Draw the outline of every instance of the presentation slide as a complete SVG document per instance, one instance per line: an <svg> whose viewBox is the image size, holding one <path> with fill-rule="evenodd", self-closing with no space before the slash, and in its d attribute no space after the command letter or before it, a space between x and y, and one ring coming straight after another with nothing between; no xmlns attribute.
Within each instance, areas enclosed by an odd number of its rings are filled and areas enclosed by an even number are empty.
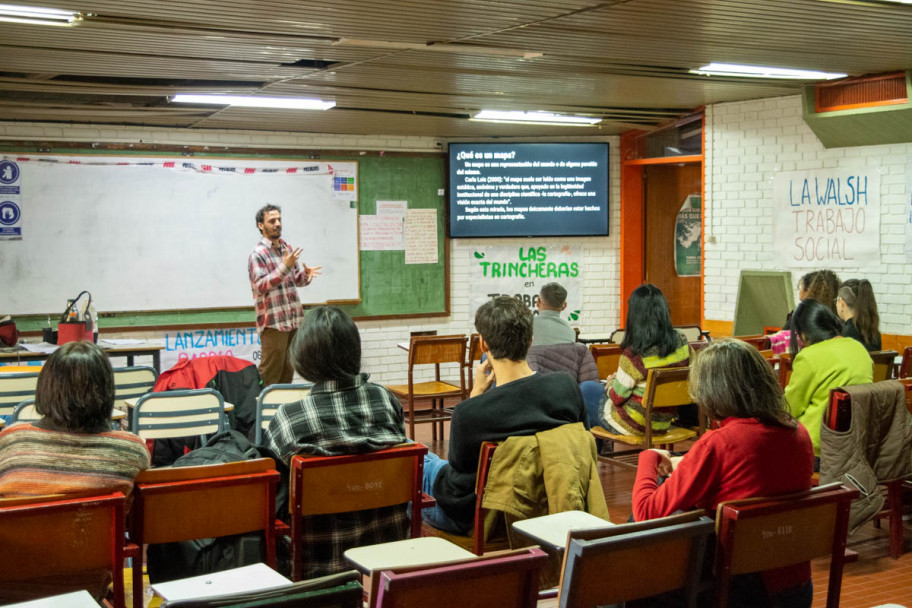
<svg viewBox="0 0 912 608"><path fill-rule="evenodd" d="M450 143L449 151L449 236L454 237L568 236L608 235L608 143Z"/></svg>

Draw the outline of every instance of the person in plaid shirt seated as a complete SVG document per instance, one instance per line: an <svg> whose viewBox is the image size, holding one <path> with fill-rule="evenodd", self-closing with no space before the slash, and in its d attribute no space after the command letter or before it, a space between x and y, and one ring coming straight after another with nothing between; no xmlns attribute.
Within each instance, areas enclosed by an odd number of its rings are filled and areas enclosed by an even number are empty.
<svg viewBox="0 0 912 608"><path fill-rule="evenodd" d="M265 433L265 446L287 465L295 454L328 456L370 452L388 448L406 441L402 408L397 398L384 387L367 381L370 374L361 373L361 343L358 329L349 316L336 307L324 306L309 310L291 345L291 358L298 373L307 380L316 384L302 401L281 405ZM326 575L350 569L343 556L344 551L353 547L406 539L410 530L406 504L339 514L304 517L304 579Z"/></svg>

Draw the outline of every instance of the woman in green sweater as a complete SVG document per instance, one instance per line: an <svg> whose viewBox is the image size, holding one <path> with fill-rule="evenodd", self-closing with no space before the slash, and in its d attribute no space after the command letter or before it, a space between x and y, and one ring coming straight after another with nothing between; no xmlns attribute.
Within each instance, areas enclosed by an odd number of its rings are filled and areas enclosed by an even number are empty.
<svg viewBox="0 0 912 608"><path fill-rule="evenodd" d="M842 322L828 307L813 299L806 299L800 303L792 317L791 350L793 354L792 374L785 395L791 414L806 427L811 437L815 456L820 457L820 426L829 398L830 390L837 387L873 382L873 363L864 346L856 340L841 336Z"/></svg>

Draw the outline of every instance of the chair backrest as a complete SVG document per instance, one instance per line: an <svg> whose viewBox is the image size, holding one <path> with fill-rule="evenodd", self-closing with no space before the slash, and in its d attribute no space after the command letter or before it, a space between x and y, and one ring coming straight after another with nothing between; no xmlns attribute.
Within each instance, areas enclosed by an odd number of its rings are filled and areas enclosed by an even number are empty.
<svg viewBox="0 0 912 608"><path fill-rule="evenodd" d="M34 422L39 420L42 416L37 411L35 407L35 400L32 398L23 401L16 406L13 412L10 424L26 422Z"/></svg>
<svg viewBox="0 0 912 608"><path fill-rule="evenodd" d="M701 341L701 340L710 341L709 333L702 330L702 328L698 325L681 325L673 327L684 335L688 342Z"/></svg>
<svg viewBox="0 0 912 608"><path fill-rule="evenodd" d="M148 393L139 398L134 405L131 431L144 439L186 437L204 435L224 431L227 426L223 398L219 392L209 388L203 389L185 390Z"/></svg>
<svg viewBox="0 0 912 608"><path fill-rule="evenodd" d="M0 374L0 416L11 416L15 407L24 400L34 398L38 379L39 373L25 372L17 372L15 373L6 373Z"/></svg>
<svg viewBox="0 0 912 608"><path fill-rule="evenodd" d="M412 336L410 340L409 357L410 367L416 365L448 363L457 363L462 367L466 359L467 337L463 335L447 335L443 336Z"/></svg>
<svg viewBox="0 0 912 608"><path fill-rule="evenodd" d="M609 375L615 373L618 369L622 350L618 344L592 344L588 347L597 365L599 378L604 380Z"/></svg>
<svg viewBox="0 0 912 608"><path fill-rule="evenodd" d="M424 458L428 447L417 443L407 443L383 450L368 453L338 456L294 456L291 461L291 469L289 510L291 515L292 533L293 579L300 580L303 567L300 551L303 541L303 517L308 516L351 512L402 504L411 502L411 537L420 537L421 521L420 505Z"/></svg>
<svg viewBox="0 0 912 608"><path fill-rule="evenodd" d="M788 384L792 373L792 354L786 352L779 354L778 359L779 370L778 371L778 378L780 387L784 390Z"/></svg>
<svg viewBox="0 0 912 608"><path fill-rule="evenodd" d="M313 385L312 383L304 383L300 384L273 384L263 389L257 398L255 429L255 445L262 445L262 436L280 406L287 403L292 403L300 401L309 393Z"/></svg>
<svg viewBox="0 0 912 608"><path fill-rule="evenodd" d="M362 604L363 589L360 582L362 576L356 571L352 570L323 577L298 582L282 588L188 600L166 602L162 604L162 608L361 608Z"/></svg>
<svg viewBox="0 0 912 608"><path fill-rule="evenodd" d="M697 341L693 341L688 343L691 350L696 354L700 352L703 349L709 346L710 342L705 340L701 340Z"/></svg>
<svg viewBox="0 0 912 608"><path fill-rule="evenodd" d="M35 579L46 579L49 575L66 580L67 576L110 570L113 576L114 606L124 608L123 563L124 525L124 494L117 492L110 494L74 497L70 496L36 497L25 499L0 499L0 581L4 584L22 585ZM47 592L36 591L40 597L65 591L56 581ZM84 588L76 577L73 590Z"/></svg>
<svg viewBox="0 0 912 608"><path fill-rule="evenodd" d="M147 393L152 391L158 376L157 372L153 367L143 366L133 366L129 367L113 368L115 389L115 409L126 411L127 407L123 401L128 399L135 400Z"/></svg>
<svg viewBox="0 0 912 608"><path fill-rule="evenodd" d="M905 378L900 380L900 383L904 385L906 390L906 405L911 415L912 413L912 378Z"/></svg>
<svg viewBox="0 0 912 608"><path fill-rule="evenodd" d="M262 530L266 532L267 560L272 546L270 566L274 567L273 531L275 519L275 492L280 476L272 459L264 458L230 463L187 467L166 467L145 470L138 475L135 481L130 533L131 540L138 545L156 543L182 541L244 533Z"/></svg>
<svg viewBox="0 0 912 608"><path fill-rule="evenodd" d="M716 607L726 606L731 576L768 570L806 562L817 557L830 556L831 565L827 606L838 606L850 505L851 501L859 496L859 491L836 483L822 486L803 492L774 498L759 498L719 503L717 508L716 523L717 542L716 559Z"/></svg>
<svg viewBox="0 0 912 608"><path fill-rule="evenodd" d="M622 328L620 328L615 330L610 334L609 338L609 342L615 344L622 344L626 331Z"/></svg>
<svg viewBox="0 0 912 608"><path fill-rule="evenodd" d="M536 546L516 552L479 558L471 560L404 572L388 570L373 574L379 578L376 603L371 603L379 608L404 608L414 606L433 606L437 608L462 608L468 606L475 608L534 608L537 604L539 573L547 561L547 555Z"/></svg>
<svg viewBox="0 0 912 608"><path fill-rule="evenodd" d="M657 409L677 407L693 403L688 390L689 367L681 367L677 368L653 368L648 370L646 382L642 404L646 412L645 431L645 444L647 448L652 446L652 427L651 420L653 411ZM706 422L702 420L702 410L700 410L701 421L700 428L704 427Z"/></svg>
<svg viewBox="0 0 912 608"><path fill-rule="evenodd" d="M874 365L873 372L873 382L888 380L893 378L894 362L899 353L894 350L882 350L869 352Z"/></svg>
<svg viewBox="0 0 912 608"><path fill-rule="evenodd" d="M708 539L714 531L714 522L700 510L664 518L594 530L577 530L569 532L559 592L559 607L564 608L587 608L639 599L678 589L685 589L689 600L695 601Z"/></svg>
<svg viewBox="0 0 912 608"><path fill-rule="evenodd" d="M734 338L749 344L758 350L763 351L771 349L771 343L770 338L766 335L751 335L747 336L735 336Z"/></svg>
<svg viewBox="0 0 912 608"><path fill-rule="evenodd" d="M912 372L912 346L905 346L899 370L898 378L901 379L908 378Z"/></svg>

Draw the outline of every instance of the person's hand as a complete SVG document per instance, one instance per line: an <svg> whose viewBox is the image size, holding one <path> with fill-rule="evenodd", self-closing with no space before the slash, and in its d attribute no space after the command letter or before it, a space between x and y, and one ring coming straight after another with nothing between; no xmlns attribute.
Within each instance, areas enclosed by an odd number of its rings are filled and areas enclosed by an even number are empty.
<svg viewBox="0 0 912 608"><path fill-rule="evenodd" d="M657 468L658 475L667 476L672 474L677 463L678 457L672 457L667 450L655 449L650 450L659 455L660 459Z"/></svg>
<svg viewBox="0 0 912 608"><path fill-rule="evenodd" d="M322 266L309 267L305 265L303 267L306 276L308 280L312 280L315 277L322 274Z"/></svg>
<svg viewBox="0 0 912 608"><path fill-rule="evenodd" d="M283 263L288 270L293 270L298 263L298 259L302 252L302 248L299 247L287 252L283 258Z"/></svg>
<svg viewBox="0 0 912 608"><path fill-rule="evenodd" d="M473 385L472 391L470 396L474 397L482 394L492 386L495 380L495 375L489 359L484 361L480 363L475 367Z"/></svg>
<svg viewBox="0 0 912 608"><path fill-rule="evenodd" d="M605 380L605 389L606 393L609 391L613 384L616 374L617 373L612 373L607 376Z"/></svg>

